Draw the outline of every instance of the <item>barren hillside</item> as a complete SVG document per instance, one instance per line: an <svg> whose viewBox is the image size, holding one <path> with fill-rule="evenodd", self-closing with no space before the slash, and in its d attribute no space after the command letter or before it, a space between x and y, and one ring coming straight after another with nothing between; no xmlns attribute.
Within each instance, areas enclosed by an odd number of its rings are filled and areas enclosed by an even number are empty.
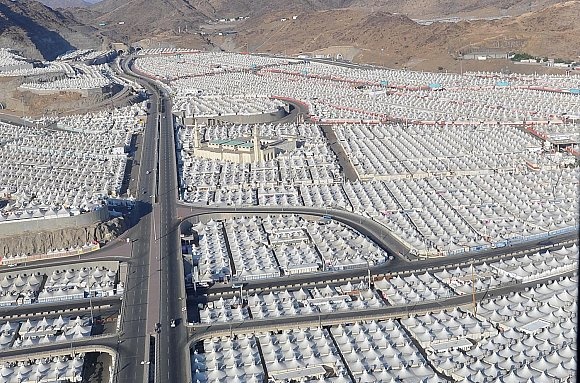
<svg viewBox="0 0 580 383"><path fill-rule="evenodd" d="M71 49L78 48L99 47L101 43L95 35L95 30L86 27L70 17L59 12L51 9L36 1L22 0L13 1L9 0L0 0L0 46L16 49L33 58L39 58L52 59Z"/></svg>
<svg viewBox="0 0 580 383"><path fill-rule="evenodd" d="M92 4L83 0L39 0L40 2L49 7L53 9L62 8L87 7L91 5Z"/></svg>
<svg viewBox="0 0 580 383"><path fill-rule="evenodd" d="M580 27L576 21L580 16L580 1L570 1L551 6L543 10L524 14L518 17L495 20L463 21L456 23L436 23L429 25L419 25L404 15L378 11L371 14L362 9L335 10L299 13L296 20L280 21L285 12L279 12L260 19L250 19L239 28L240 32L234 39L215 37L215 43L232 45L242 49L248 44L249 50L293 54L323 51L327 53L343 53L346 49L353 54L354 61L382 63L397 67L414 67L422 69L444 68L454 71L459 64L454 59L458 52L494 49L526 52L534 55L575 59L580 52Z"/></svg>

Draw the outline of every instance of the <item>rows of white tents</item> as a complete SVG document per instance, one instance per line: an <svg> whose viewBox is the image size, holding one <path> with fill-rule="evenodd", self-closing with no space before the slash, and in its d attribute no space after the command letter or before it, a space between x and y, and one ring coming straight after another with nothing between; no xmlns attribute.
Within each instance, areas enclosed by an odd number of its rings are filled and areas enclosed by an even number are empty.
<svg viewBox="0 0 580 383"><path fill-rule="evenodd" d="M43 272L37 271L31 274L25 273L2 273L0 281L0 306L6 306L22 304L41 303L88 298L90 296L108 296L116 294L118 285L117 271L100 266L98 267L84 267L76 269L54 270L48 275Z"/></svg>
<svg viewBox="0 0 580 383"><path fill-rule="evenodd" d="M245 280L271 278L286 275L324 270L341 270L353 268L365 268L387 262L390 258L385 252L369 239L343 224L334 221L322 223L314 221L309 221L293 215L278 217L269 216L262 218L257 217L228 219L223 222L212 220L206 223L200 223L193 227L199 239L193 253L199 268L199 282L212 282L226 278L236 277ZM229 256L234 264L230 265Z"/></svg>
<svg viewBox="0 0 580 383"><path fill-rule="evenodd" d="M90 322L90 318L70 318L60 316L56 318L48 318L44 317L39 320L32 320L28 319L24 322L13 322L7 321L0 324L0 349L15 348L46 344L57 342L68 342L90 336L92 327Z"/></svg>
<svg viewBox="0 0 580 383"><path fill-rule="evenodd" d="M84 361L84 354L48 357L17 362L0 362L0 380L5 383L26 383L30 382L39 383L82 382L82 377Z"/></svg>
<svg viewBox="0 0 580 383"><path fill-rule="evenodd" d="M477 303L476 314L460 309L434 311L426 314L405 316L399 320L370 321L320 328L298 329L204 340L204 353L195 352L192 356L194 382L258 381L267 373L275 381L285 382L290 381L386 382L395 381L415 382L440 381L436 374L444 374L458 380L469 382L495 381L502 382L523 382L569 381L576 376L577 296L577 278L566 277L543 284L528 290L488 299Z"/></svg>
<svg viewBox="0 0 580 383"><path fill-rule="evenodd" d="M55 211L58 216L65 214L69 216L99 208L110 195L116 196L120 191L125 173L125 168L132 135L140 126L138 118L140 107L118 109L114 112L64 117L49 129L0 123L0 132L6 143L0 147L0 195L8 200L8 204L3 207L0 222L30 218L44 218L51 211Z"/></svg>

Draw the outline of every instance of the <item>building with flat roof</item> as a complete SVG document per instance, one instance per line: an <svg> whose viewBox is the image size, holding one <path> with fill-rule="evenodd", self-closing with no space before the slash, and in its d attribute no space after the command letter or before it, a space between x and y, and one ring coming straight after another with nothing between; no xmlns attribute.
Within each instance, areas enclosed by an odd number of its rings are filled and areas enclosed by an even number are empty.
<svg viewBox="0 0 580 383"><path fill-rule="evenodd" d="M193 128L194 132L193 143L194 143L193 156L209 159L235 162L236 163L254 163L272 161L279 153L296 148L296 140L285 138L263 138L259 136L259 129L256 125L253 129L252 137L243 137L209 140L211 141L202 142L199 128L196 124Z"/></svg>

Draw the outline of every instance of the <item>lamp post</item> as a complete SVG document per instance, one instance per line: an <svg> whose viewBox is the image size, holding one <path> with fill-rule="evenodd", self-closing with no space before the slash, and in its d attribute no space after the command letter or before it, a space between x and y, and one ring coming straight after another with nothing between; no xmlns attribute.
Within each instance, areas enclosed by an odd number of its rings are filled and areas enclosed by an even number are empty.
<svg viewBox="0 0 580 383"><path fill-rule="evenodd" d="M92 298L92 294L91 289L90 282L86 285L88 285L88 289L90 308L91 322L91 326L93 325L94 321L93 309Z"/></svg>
<svg viewBox="0 0 580 383"><path fill-rule="evenodd" d="M151 196L152 216L153 223L154 239L156 242L157 240L156 228L155 217L154 202L154 198L155 198L154 194L152 195Z"/></svg>
<svg viewBox="0 0 580 383"><path fill-rule="evenodd" d="M384 67L384 48L381 48L381 66Z"/></svg>

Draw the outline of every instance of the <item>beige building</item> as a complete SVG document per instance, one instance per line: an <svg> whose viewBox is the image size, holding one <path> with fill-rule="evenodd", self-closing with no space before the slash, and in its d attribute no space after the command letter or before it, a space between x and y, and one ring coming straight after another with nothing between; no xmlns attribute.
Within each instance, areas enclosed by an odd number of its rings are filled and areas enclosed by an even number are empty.
<svg viewBox="0 0 580 383"><path fill-rule="evenodd" d="M283 138L279 139L264 139L259 136L258 131L258 126L254 127L252 137L241 137L233 139L222 139L203 142L200 136L199 128L195 125L193 139L194 143L193 154L196 157L240 163L248 163L265 162L273 160L278 154L285 150L277 146L283 142L288 149L288 144L287 139ZM296 143L294 139L292 142L292 150L296 148Z"/></svg>

